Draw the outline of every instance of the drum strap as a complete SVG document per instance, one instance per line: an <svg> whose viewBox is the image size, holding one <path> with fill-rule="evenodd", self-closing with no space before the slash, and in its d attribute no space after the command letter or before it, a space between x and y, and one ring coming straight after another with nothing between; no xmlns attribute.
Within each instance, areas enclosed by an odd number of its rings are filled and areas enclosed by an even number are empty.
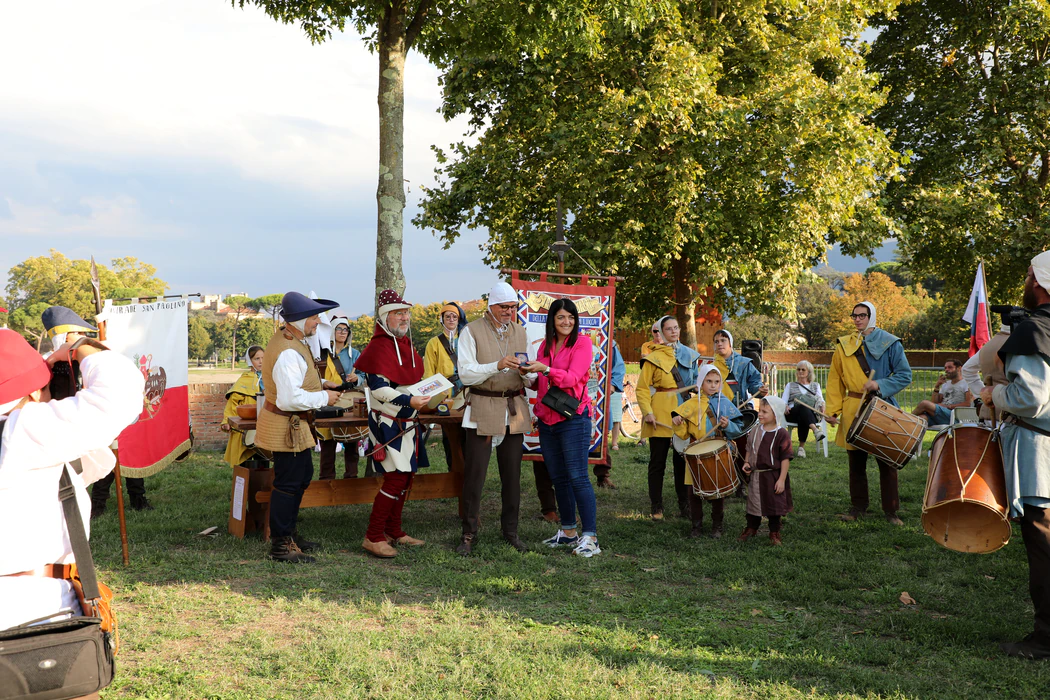
<svg viewBox="0 0 1050 700"><path fill-rule="evenodd" d="M1044 436L1050 437L1050 431L1041 428L1031 424L1016 415L1003 412L1003 420Z"/></svg>
<svg viewBox="0 0 1050 700"><path fill-rule="evenodd" d="M869 376L871 371L869 364L866 358L863 345L852 355L856 358L865 377Z"/></svg>
<svg viewBox="0 0 1050 700"><path fill-rule="evenodd" d="M458 367L458 359L457 352L451 346L449 339L443 331L439 338L440 343L452 362L454 367Z"/></svg>

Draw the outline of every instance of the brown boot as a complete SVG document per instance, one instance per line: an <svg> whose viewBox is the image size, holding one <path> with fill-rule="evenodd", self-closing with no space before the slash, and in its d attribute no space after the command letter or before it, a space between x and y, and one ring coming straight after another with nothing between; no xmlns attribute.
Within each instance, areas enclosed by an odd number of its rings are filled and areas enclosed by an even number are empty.
<svg viewBox="0 0 1050 700"><path fill-rule="evenodd" d="M477 535L473 533L464 533L462 536L461 542L455 549L456 553L462 556L467 556L471 554L473 546L477 543Z"/></svg>
<svg viewBox="0 0 1050 700"><path fill-rule="evenodd" d="M886 513L885 516L886 520L890 525L897 526L903 526L903 521L898 517L896 513Z"/></svg>
<svg viewBox="0 0 1050 700"><path fill-rule="evenodd" d="M290 563L315 563L315 558L304 554L296 544L293 537L285 537L273 538L271 544L271 550L268 556L270 560Z"/></svg>
<svg viewBox="0 0 1050 700"><path fill-rule="evenodd" d="M693 521L692 528L688 536L691 539L695 539L701 537L703 532L703 521Z"/></svg>
<svg viewBox="0 0 1050 700"><path fill-rule="evenodd" d="M552 522L556 523L559 519L559 517L556 511L551 511L547 512L544 512L540 517L541 520L548 522Z"/></svg>
<svg viewBox="0 0 1050 700"><path fill-rule="evenodd" d="M397 556L397 550L385 541L377 542L373 542L365 538L362 544L363 549L378 558L392 558Z"/></svg>
<svg viewBox="0 0 1050 700"><path fill-rule="evenodd" d="M782 540L779 532L769 532L769 540L773 546L782 546Z"/></svg>
<svg viewBox="0 0 1050 700"><path fill-rule="evenodd" d="M394 543L398 545L409 546L421 546L425 544L425 541L412 537L406 534L398 538L394 539Z"/></svg>
<svg viewBox="0 0 1050 700"><path fill-rule="evenodd" d="M745 542L750 538L758 534L758 530L750 527L745 527L744 529L738 538L738 542Z"/></svg>
<svg viewBox="0 0 1050 700"><path fill-rule="evenodd" d="M724 527L722 521L714 521L712 530L711 534L711 538L717 540L721 539L724 533Z"/></svg>
<svg viewBox="0 0 1050 700"><path fill-rule="evenodd" d="M598 488L604 488L616 491L617 487L609 477L605 476L598 479L597 484Z"/></svg>
<svg viewBox="0 0 1050 700"><path fill-rule="evenodd" d="M856 521L862 518L864 514L864 512L854 508L851 508L847 513L838 515L839 520L847 522L851 522Z"/></svg>

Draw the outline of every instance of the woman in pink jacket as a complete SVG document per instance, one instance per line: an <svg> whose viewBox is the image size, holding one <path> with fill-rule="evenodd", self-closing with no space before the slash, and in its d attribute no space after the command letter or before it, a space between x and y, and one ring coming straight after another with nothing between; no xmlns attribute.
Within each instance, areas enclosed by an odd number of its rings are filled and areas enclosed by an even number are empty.
<svg viewBox="0 0 1050 700"><path fill-rule="evenodd" d="M536 415L538 420L541 452L555 489L562 524L556 535L544 541L549 547L574 546L573 554L589 557L600 553L596 530L596 498L588 473L588 452L592 437L591 403L587 390L587 382L592 362L592 342L579 334L579 316L575 305L570 299L558 299L552 304L547 316L546 337L540 348L537 359L524 369L538 373ZM563 391L579 405L566 416L542 402L552 386ZM576 531L576 510L578 506L582 523L582 537Z"/></svg>

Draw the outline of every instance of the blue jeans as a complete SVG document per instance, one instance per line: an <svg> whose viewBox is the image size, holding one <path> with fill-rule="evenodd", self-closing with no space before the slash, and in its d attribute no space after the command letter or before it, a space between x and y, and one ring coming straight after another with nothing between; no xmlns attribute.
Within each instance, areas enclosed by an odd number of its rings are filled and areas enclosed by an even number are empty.
<svg viewBox="0 0 1050 700"><path fill-rule="evenodd" d="M544 461L554 486L563 530L576 529L576 508L579 506L583 535L596 536L596 498L588 473L588 453L591 435L591 421L589 415L583 414L549 426L539 421L540 446Z"/></svg>

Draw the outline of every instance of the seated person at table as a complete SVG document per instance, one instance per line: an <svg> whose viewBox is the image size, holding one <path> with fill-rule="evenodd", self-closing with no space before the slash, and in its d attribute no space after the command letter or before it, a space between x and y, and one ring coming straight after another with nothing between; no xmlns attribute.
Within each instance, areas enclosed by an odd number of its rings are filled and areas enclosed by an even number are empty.
<svg viewBox="0 0 1050 700"><path fill-rule="evenodd" d="M246 433L231 426L229 419L237 415L236 408L241 405L256 405L257 395L263 393L262 368L264 357L264 349L257 345L252 345L244 356L250 368L241 375L226 394L227 401L224 411L223 421L220 425L221 430L230 433L224 459L231 467L247 462L249 467L268 467L268 460L256 451L253 446L248 446L245 441Z"/></svg>
<svg viewBox="0 0 1050 700"><path fill-rule="evenodd" d="M959 360L950 359L945 361L944 374L937 379L930 399L921 401L912 412L915 415L926 415L930 425L947 425L951 423L951 411L956 408L972 406L972 397L967 384L963 379L961 374L962 364Z"/></svg>
<svg viewBox="0 0 1050 700"><path fill-rule="evenodd" d="M705 440L733 440L744 434L742 414L728 397L721 393L722 383L721 374L715 365L708 363L699 368L699 393L671 411L675 434L679 438L693 442ZM693 527L688 537L697 538L702 534L704 499L696 493L691 470L686 469L685 481L689 494L689 504ZM724 531L724 498L711 499L712 523L711 538L720 539Z"/></svg>

